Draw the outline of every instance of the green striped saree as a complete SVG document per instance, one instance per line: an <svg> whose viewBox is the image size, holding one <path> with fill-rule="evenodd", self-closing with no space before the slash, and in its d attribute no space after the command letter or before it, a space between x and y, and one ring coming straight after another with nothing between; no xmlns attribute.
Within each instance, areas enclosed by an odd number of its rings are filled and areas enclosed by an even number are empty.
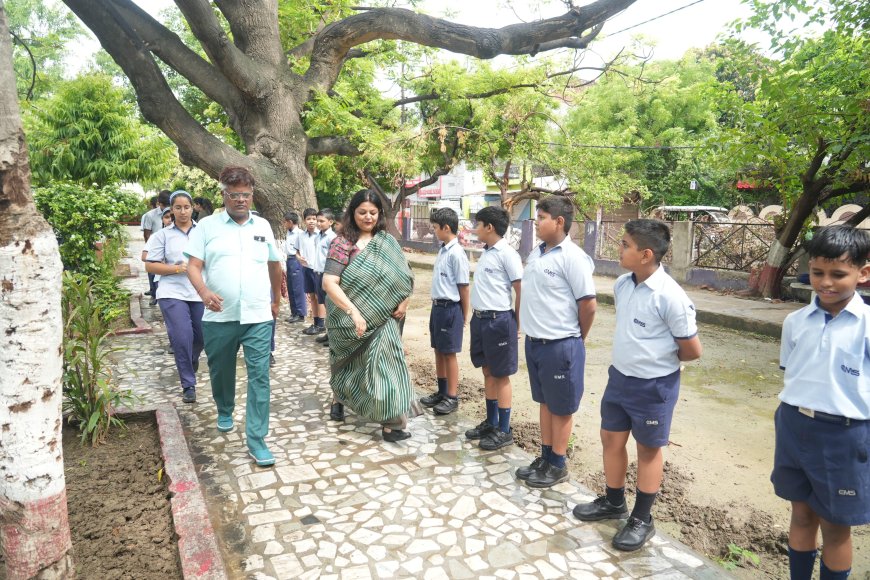
<svg viewBox="0 0 870 580"><path fill-rule="evenodd" d="M357 337L352 318L327 299L327 326L329 330L331 375L330 385L338 400L368 420L381 423L408 413L414 395L404 354L398 322L391 316L397 306L411 294L413 277L398 242L390 235L381 230L346 267L340 277L340 286L366 322L367 328L362 337Z"/></svg>

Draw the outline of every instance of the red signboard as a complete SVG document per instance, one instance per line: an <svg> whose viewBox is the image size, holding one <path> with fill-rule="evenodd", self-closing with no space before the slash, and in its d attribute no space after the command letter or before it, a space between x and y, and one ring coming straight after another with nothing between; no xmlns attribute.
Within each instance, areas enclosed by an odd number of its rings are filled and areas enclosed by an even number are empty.
<svg viewBox="0 0 870 580"><path fill-rule="evenodd" d="M440 176L436 182L427 186L420 188L417 193L418 197L422 199L440 199L442 193L441 180ZM412 187L422 181L422 179L412 179L405 182L405 188Z"/></svg>

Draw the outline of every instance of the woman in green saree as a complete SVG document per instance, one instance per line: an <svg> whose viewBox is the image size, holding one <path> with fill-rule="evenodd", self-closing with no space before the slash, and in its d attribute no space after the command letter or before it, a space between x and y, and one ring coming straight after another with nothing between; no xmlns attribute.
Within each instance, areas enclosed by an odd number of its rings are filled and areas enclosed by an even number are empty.
<svg viewBox="0 0 870 580"><path fill-rule="evenodd" d="M323 278L323 287L328 297L326 325L329 333L331 376L330 382L335 398L332 415L343 416L343 408L336 405L346 405L368 420L382 424L384 440L394 442L409 438L411 434L406 430L408 414L414 397L401 340L400 323L404 318L413 285L413 277L398 242L385 231L386 221L381 202L374 191L365 189L354 194L342 221L342 233L331 243Z"/></svg>

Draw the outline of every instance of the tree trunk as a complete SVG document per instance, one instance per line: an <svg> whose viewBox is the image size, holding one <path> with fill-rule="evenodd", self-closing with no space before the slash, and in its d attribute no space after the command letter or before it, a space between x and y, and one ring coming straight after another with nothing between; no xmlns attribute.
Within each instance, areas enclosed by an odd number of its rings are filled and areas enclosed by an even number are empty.
<svg viewBox="0 0 870 580"><path fill-rule="evenodd" d="M770 249L766 263L751 290L756 294L764 297L777 298L781 297L781 284L786 272L794 257L793 247L796 242L804 224L811 215L819 196L817 189L814 184L808 184L797 201L786 222Z"/></svg>
<svg viewBox="0 0 870 580"><path fill-rule="evenodd" d="M7 580L34 578L74 578L68 521L61 439L61 371L62 367L61 266L56 239L51 229L37 211L30 194L30 172L24 135L21 127L12 62L12 52L5 12L0 2L0 185L0 329L0 446L0 550Z"/></svg>

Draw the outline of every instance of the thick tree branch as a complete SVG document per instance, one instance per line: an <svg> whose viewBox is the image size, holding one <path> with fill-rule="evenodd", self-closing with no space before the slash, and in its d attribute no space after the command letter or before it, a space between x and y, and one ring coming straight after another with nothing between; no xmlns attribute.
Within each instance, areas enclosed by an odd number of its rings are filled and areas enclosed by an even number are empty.
<svg viewBox="0 0 870 580"><path fill-rule="evenodd" d="M376 39L393 39L404 40L484 59L489 59L502 54L512 55L529 54L547 46L562 47L570 39L582 38L583 31L593 29L632 4L636 0L598 0L586 6L573 8L564 15L532 23L513 24L499 29L471 27L397 8L376 8L344 19L328 26L317 36L311 58L311 66L304 77L310 89L328 90L334 84L346 54L353 47Z"/></svg>
<svg viewBox="0 0 870 580"><path fill-rule="evenodd" d="M237 119L243 106L241 93L213 66L184 44L180 38L129 0L111 0L120 15L139 36L146 47L162 61L201 90L208 97L222 106L229 116L234 129L241 134Z"/></svg>
<svg viewBox="0 0 870 580"><path fill-rule="evenodd" d="M200 42L208 57L234 85L247 94L256 95L258 91L259 72L260 67L256 61L245 54L235 46L221 26L208 0L175 0L178 7L183 14L193 33Z"/></svg>
<svg viewBox="0 0 870 580"><path fill-rule="evenodd" d="M828 151L828 144L822 137L818 137L816 151L806 172L801 177L802 182L806 185L813 183L816 179L816 176L823 163Z"/></svg>
<svg viewBox="0 0 870 580"><path fill-rule="evenodd" d="M276 65L283 63L285 59L278 26L278 6L275 0L255 2L249 2L237 0L213 0L228 21L233 37L233 43L243 52L254 59Z"/></svg>
<svg viewBox="0 0 870 580"><path fill-rule="evenodd" d="M870 217L870 205L864 205L864 207L857 213L848 219L845 223L852 226L857 226L867 218Z"/></svg>
<svg viewBox="0 0 870 580"><path fill-rule="evenodd" d="M224 166L231 164L246 164L243 155L205 130L177 101L150 52L131 26L123 18L112 1L101 6L89 0L64 0L67 5L97 36L101 44L124 71L130 80L136 93L140 109L145 118L156 125L177 145L181 159L187 164L198 166L215 177Z"/></svg>
<svg viewBox="0 0 870 580"><path fill-rule="evenodd" d="M306 155L329 155L358 156L362 152L352 143L348 139L343 137L328 136L326 137L313 137L308 140Z"/></svg>

